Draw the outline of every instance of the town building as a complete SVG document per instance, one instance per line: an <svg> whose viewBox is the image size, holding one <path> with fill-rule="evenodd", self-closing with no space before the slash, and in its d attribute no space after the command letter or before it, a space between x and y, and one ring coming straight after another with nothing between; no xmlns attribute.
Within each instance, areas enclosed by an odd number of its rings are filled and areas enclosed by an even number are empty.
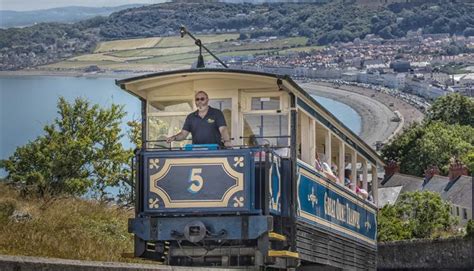
<svg viewBox="0 0 474 271"><path fill-rule="evenodd" d="M424 178L399 173L399 165L394 162L389 162L385 169L385 177L380 181L378 193L379 197L378 203L380 208L387 204L393 204L398 200L401 194L405 192L426 191L434 192L439 194L441 198L449 203L451 207L451 214L458 218L460 227L466 225L469 219L473 219L472 215L473 185L473 178L469 176L467 168L459 162L453 162L450 166L448 176L441 176L437 167L432 167L426 170Z"/></svg>

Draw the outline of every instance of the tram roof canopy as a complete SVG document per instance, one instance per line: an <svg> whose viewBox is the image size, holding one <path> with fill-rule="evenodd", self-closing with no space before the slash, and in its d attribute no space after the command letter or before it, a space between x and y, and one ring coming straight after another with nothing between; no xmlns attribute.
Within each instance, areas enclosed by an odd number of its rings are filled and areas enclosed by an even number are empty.
<svg viewBox="0 0 474 271"><path fill-rule="evenodd" d="M368 156L379 165L384 165L383 159L369 146L303 89L288 75L280 75L276 74L243 70L223 69L213 69L206 68L202 69L190 69L169 71L144 75L120 80L116 80L116 84L128 92L146 101L148 93L158 91L175 86L174 91L187 90L206 90L210 88L215 89L221 88L226 89L232 88L232 89L269 90L278 90L291 92L300 99L304 100L308 104L320 114L331 126L335 127L345 135L350 140L362 148Z"/></svg>

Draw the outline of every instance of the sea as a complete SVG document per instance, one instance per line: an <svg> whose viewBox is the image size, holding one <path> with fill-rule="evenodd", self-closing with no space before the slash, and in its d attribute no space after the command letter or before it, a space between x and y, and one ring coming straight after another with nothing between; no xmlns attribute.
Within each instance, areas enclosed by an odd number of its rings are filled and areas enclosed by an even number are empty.
<svg viewBox="0 0 474 271"><path fill-rule="evenodd" d="M128 130L126 122L140 119L140 103L138 99L115 85L115 79L111 78L72 77L58 76L0 76L0 159L6 159L13 154L16 148L25 144L43 134L43 127L51 123L58 115L56 106L60 95L70 102L79 97L84 98L92 103L105 107L115 104L123 105L127 114L122 121L122 131ZM332 113L350 129L358 135L361 131L361 116L353 109L347 105L336 100L314 95L315 99ZM125 135L122 144L127 148L133 148ZM6 172L0 170L0 177L5 176Z"/></svg>

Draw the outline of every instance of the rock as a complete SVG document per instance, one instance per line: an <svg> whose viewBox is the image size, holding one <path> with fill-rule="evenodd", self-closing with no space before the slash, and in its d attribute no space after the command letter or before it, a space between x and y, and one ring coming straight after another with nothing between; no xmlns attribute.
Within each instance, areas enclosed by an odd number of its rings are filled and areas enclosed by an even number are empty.
<svg viewBox="0 0 474 271"><path fill-rule="evenodd" d="M12 221L17 223L30 221L32 218L31 214L27 213L29 212L18 211L20 210L15 210L11 216L8 218Z"/></svg>

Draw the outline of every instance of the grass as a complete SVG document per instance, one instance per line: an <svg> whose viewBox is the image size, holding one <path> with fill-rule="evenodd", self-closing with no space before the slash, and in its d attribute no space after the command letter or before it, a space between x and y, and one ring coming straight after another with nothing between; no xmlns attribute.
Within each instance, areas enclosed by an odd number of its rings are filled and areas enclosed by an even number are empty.
<svg viewBox="0 0 474 271"><path fill-rule="evenodd" d="M95 53L114 51L126 50L144 48L148 48L155 47L161 40L162 39L159 37L154 38L132 39L102 42L96 47Z"/></svg>
<svg viewBox="0 0 474 271"><path fill-rule="evenodd" d="M71 61L90 61L94 62L103 61L122 62L127 61L141 59L147 57L142 57L138 56L132 57L123 58L112 55L100 53L95 53L97 54L91 54L83 55L69 59Z"/></svg>
<svg viewBox="0 0 474 271"><path fill-rule="evenodd" d="M126 58L139 57L145 57L164 56L169 55L186 53L199 50L196 46L181 46L183 47L165 48L157 48L147 49L133 50L113 52L108 54L108 55L117 57L121 58L122 57Z"/></svg>
<svg viewBox="0 0 474 271"><path fill-rule="evenodd" d="M186 37L182 38L178 36L176 37L172 36L174 37L163 37L163 38L160 42L158 47L162 48L171 47L184 47L195 46L193 41L190 37ZM219 34L217 35L200 35L196 36L201 40L203 44L207 45L213 43L219 42L223 42L226 40L237 39L239 36L239 34Z"/></svg>
<svg viewBox="0 0 474 271"><path fill-rule="evenodd" d="M46 204L43 200L32 197L23 197L15 190L0 183L0 254L48 257L71 259L107 261L138 262L146 262L136 259L122 258L122 252L133 252L133 236L127 232L127 219L133 217L133 211L103 205L96 202L73 198L64 198L55 200ZM8 218L15 210L31 213L32 219L25 222L14 222Z"/></svg>
<svg viewBox="0 0 474 271"><path fill-rule="evenodd" d="M134 63L147 64L160 64L164 63L173 64L192 64L197 58L197 54L193 53L182 53L184 54L179 54L162 56L154 57L142 60L134 61Z"/></svg>

